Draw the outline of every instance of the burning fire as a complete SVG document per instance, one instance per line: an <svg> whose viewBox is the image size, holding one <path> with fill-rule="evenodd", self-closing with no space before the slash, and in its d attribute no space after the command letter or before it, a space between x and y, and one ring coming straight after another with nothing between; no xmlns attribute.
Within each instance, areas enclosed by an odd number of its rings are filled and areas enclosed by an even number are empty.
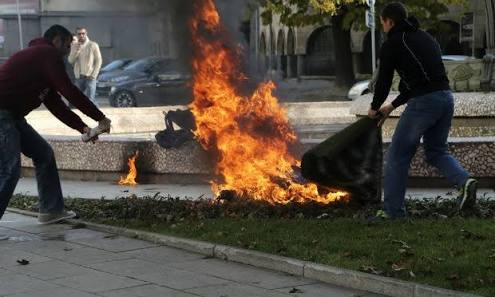
<svg viewBox="0 0 495 297"><path fill-rule="evenodd" d="M242 96L237 88L247 77L241 72L238 63L240 59L239 49L228 48L225 44L227 32L221 24L219 15L213 0L196 0L195 17L190 23L194 46L193 73L193 89L194 99L190 106L197 124L196 136L204 148L217 153L218 157L216 172L223 180L212 182L213 191L218 194L224 190L233 191L238 195L260 200L266 200L272 203L280 203L316 201L327 204L342 199L347 199L349 195L345 192L332 191L319 194L317 185L312 183L300 183L296 181L293 168L301 163L289 151L289 145L296 143L297 139L293 129L289 124L286 112L278 103L277 99L272 95L275 85L270 81L261 83L250 97Z"/></svg>
<svg viewBox="0 0 495 297"><path fill-rule="evenodd" d="M121 177L119 183L119 185L127 185L134 186L138 184L136 181L137 175L136 160L138 156L139 152L140 151L137 151L134 156L130 157L128 161L129 172L127 176L125 177Z"/></svg>

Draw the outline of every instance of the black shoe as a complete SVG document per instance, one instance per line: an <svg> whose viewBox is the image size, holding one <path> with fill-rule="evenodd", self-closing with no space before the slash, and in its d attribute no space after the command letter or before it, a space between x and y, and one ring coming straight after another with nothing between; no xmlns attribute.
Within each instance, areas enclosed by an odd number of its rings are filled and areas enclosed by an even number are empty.
<svg viewBox="0 0 495 297"><path fill-rule="evenodd" d="M459 211L467 209L472 209L475 205L476 204L477 186L478 180L472 178L468 178L464 185L463 185L459 191L459 195L457 198L458 205Z"/></svg>

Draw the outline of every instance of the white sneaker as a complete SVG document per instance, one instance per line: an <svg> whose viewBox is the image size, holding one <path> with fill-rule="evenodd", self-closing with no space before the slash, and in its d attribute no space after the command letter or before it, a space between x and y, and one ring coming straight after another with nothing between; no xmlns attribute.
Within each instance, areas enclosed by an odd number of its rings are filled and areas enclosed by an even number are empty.
<svg viewBox="0 0 495 297"><path fill-rule="evenodd" d="M0 241L7 240L9 239L9 236L4 234L0 234Z"/></svg>
<svg viewBox="0 0 495 297"><path fill-rule="evenodd" d="M45 213L47 214L40 213L38 216L38 223L46 225L47 224L51 224L59 222L64 220L69 219L76 217L76 213L72 211L64 211L61 213L55 214Z"/></svg>

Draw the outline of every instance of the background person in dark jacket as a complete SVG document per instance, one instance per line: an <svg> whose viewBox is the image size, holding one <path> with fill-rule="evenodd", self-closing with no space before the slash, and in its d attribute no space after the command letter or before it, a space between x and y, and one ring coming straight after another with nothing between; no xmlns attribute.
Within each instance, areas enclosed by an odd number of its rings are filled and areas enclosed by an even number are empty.
<svg viewBox="0 0 495 297"><path fill-rule="evenodd" d="M384 188L384 212L377 214L393 218L401 218L406 216L404 201L410 163L422 138L424 145L427 162L439 169L442 174L453 184L458 186L461 192L459 198L459 208L472 207L476 201L476 191L477 181L471 178L464 168L449 154L447 141L454 109L453 97L441 56L441 50L435 39L427 33L419 29L419 24L415 18L407 16L407 11L403 4L396 2L387 5L382 11L381 20L383 28L388 38L382 47L380 55L380 65L372 103L368 115L372 118L376 118L379 111L385 118L398 106L407 102L407 106L399 121L386 157ZM401 79L399 86L400 95L390 104L382 105L389 93L395 69L398 73Z"/></svg>
<svg viewBox="0 0 495 297"><path fill-rule="evenodd" d="M59 93L65 97L71 104L96 121L102 126L110 128L110 122L100 110L70 81L64 66L63 57L69 53L72 35L67 29L59 25L54 25L45 32L44 37L31 41L29 47L14 54L0 69L0 219L4 213L18 181L20 174L20 152L32 159L35 167L40 199L40 214L38 218L39 222L44 224L51 223L74 216L73 212L65 212L59 177L53 151L49 144L27 123L24 117L43 103L49 111L65 124L83 134L89 134L90 130L86 124L74 113L67 106L62 100Z"/></svg>

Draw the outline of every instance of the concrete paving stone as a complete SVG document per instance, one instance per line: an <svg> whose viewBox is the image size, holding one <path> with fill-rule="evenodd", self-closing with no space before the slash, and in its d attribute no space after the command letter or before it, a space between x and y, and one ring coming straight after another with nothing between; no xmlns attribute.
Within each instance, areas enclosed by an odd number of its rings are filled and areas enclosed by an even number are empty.
<svg viewBox="0 0 495 297"><path fill-rule="evenodd" d="M156 272L157 273L169 270L169 268L165 266L154 264L150 262L138 259L127 259L123 260L119 260L93 264L87 266L96 270L122 276L127 276L137 278L142 275Z"/></svg>
<svg viewBox="0 0 495 297"><path fill-rule="evenodd" d="M72 243L75 243L90 247L96 248L112 252L122 252L140 249L154 247L158 245L148 242L109 234L100 237L82 238L71 240Z"/></svg>
<svg viewBox="0 0 495 297"><path fill-rule="evenodd" d="M9 236L9 239L7 240L0 241L0 247L4 248L13 246L21 242L26 242L36 240L40 240L39 236L11 229L6 228L2 228L1 230L0 228L0 234Z"/></svg>
<svg viewBox="0 0 495 297"><path fill-rule="evenodd" d="M75 264L86 266L92 264L111 261L127 259L132 258L131 256L123 254L118 253L110 252L104 250L88 247L81 247L83 248L71 249L66 249L59 252L50 256L51 258L70 263Z"/></svg>
<svg viewBox="0 0 495 297"><path fill-rule="evenodd" d="M3 216L1 221L0 222L1 223L5 221L19 222L23 221L27 221L36 222L36 218L28 216L18 214L13 212L7 211L6 211Z"/></svg>
<svg viewBox="0 0 495 297"><path fill-rule="evenodd" d="M275 291L272 291L256 287L246 285L236 284L227 284L229 285L211 286L187 290L185 291L188 292L193 293L203 297L246 297L246 296L253 297L285 297L292 296L292 294L287 294Z"/></svg>
<svg viewBox="0 0 495 297"><path fill-rule="evenodd" d="M162 264L166 264L179 262L183 262L202 259L206 256L184 251L178 249L161 246L160 247L156 247L136 250L127 252L120 253L121 255L125 255L131 257L136 258L155 263Z"/></svg>
<svg viewBox="0 0 495 297"><path fill-rule="evenodd" d="M98 297L98 295L96 295L69 288L65 288L59 287L60 288L56 288L47 290L39 290L22 293L20 293L12 295L8 295L7 297L70 297Z"/></svg>
<svg viewBox="0 0 495 297"><path fill-rule="evenodd" d="M0 244L0 267L6 267L6 268L21 265L16 261L24 259L28 261L32 264L40 263L52 260L50 258L34 254L20 250L16 249L15 246L5 247L4 249Z"/></svg>
<svg viewBox="0 0 495 297"><path fill-rule="evenodd" d="M292 286L284 288L278 289L276 290L282 293L288 293L292 296L297 297L362 297L364 293L359 291L344 288L321 283L308 285L300 286Z"/></svg>
<svg viewBox="0 0 495 297"><path fill-rule="evenodd" d="M22 222L18 224L14 224L8 227L16 230L25 232L33 234L37 234L48 239L58 237L63 237L64 231L72 229L72 226L67 224L62 224L44 225L38 224L36 220L36 222L26 221L28 222Z"/></svg>
<svg viewBox="0 0 495 297"><path fill-rule="evenodd" d="M142 286L116 290L100 293L99 294L106 297L155 297L159 296L174 297L192 297L197 296L191 294L171 289L154 285L146 285Z"/></svg>
<svg viewBox="0 0 495 297"><path fill-rule="evenodd" d="M21 250L43 256L49 257L56 256L62 253L66 250L72 250L82 248L83 246L76 244L63 241L53 240L42 241L41 239L36 241L29 241L18 243L15 247Z"/></svg>
<svg viewBox="0 0 495 297"><path fill-rule="evenodd" d="M131 287L145 284L145 282L125 277L118 276L102 272L95 271L94 273L74 276L52 280L52 282L63 286L91 293L95 293L119 289Z"/></svg>
<svg viewBox="0 0 495 297"><path fill-rule="evenodd" d="M227 281L199 273L180 270L168 267L164 265L154 265L150 262L138 259L131 259L127 260L123 260L101 263L90 265L93 269L117 275L129 277L177 289L185 289L203 286L222 284L229 282Z"/></svg>
<svg viewBox="0 0 495 297"><path fill-rule="evenodd" d="M65 231L65 240L68 241L75 241L84 239L99 238L103 238L109 234L102 232L88 229L84 228L76 228L78 229L73 229Z"/></svg>
<svg viewBox="0 0 495 297"><path fill-rule="evenodd" d="M229 262L217 259L203 259L205 260L192 261L180 263L173 263L169 266L193 272L197 272L217 277L228 280L251 285L268 289L274 289L289 286L295 286L315 283L315 281L278 272L271 271L247 265Z"/></svg>
<svg viewBox="0 0 495 297"><path fill-rule="evenodd" d="M25 274L42 280L50 280L55 279L86 274L90 274L96 271L94 270L77 265L72 264L54 260L45 262L11 267L10 266L9 270L19 273Z"/></svg>
<svg viewBox="0 0 495 297"><path fill-rule="evenodd" d="M13 294L33 291L44 290L48 290L60 287L45 281L40 280L24 275L9 271L8 273L0 274L0 294L7 296Z"/></svg>
<svg viewBox="0 0 495 297"><path fill-rule="evenodd" d="M0 276L11 273L12 272L8 270L0 267Z"/></svg>
<svg viewBox="0 0 495 297"><path fill-rule="evenodd" d="M42 225L38 224L37 218L22 215L10 212L7 212L3 217L0 223L0 227L12 229L33 234L62 232L69 229L72 229L72 226L66 224L62 224Z"/></svg>
<svg viewBox="0 0 495 297"><path fill-rule="evenodd" d="M145 281L175 289L181 290L217 285L226 284L230 283L230 281L198 273L197 273L169 268L163 271L157 272L152 272L138 276L137 278Z"/></svg>

